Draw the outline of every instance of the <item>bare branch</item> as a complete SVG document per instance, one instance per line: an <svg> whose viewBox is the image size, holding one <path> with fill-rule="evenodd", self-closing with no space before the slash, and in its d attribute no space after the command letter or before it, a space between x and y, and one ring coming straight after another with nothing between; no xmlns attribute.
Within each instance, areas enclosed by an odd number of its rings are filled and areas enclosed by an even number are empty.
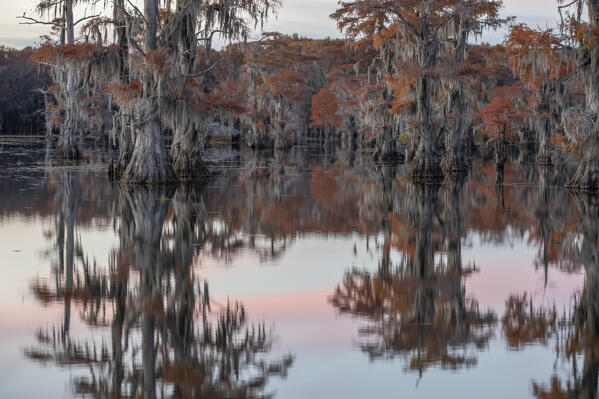
<svg viewBox="0 0 599 399"><path fill-rule="evenodd" d="M198 38L197 41L212 41L214 34L219 33L225 33L225 31L223 30L213 30L209 35L209 36L201 38ZM198 33L199 35L199 32Z"/></svg>
<svg viewBox="0 0 599 399"><path fill-rule="evenodd" d="M30 25L39 24L43 25L47 25L60 26L57 22L53 21L48 22L48 21L37 20L37 19L27 16L24 12L22 16L18 16L17 19L21 19L25 21L23 22L19 22L19 24Z"/></svg>
<svg viewBox="0 0 599 399"><path fill-rule="evenodd" d="M225 59L229 57L229 55L225 55L218 60L214 62L211 66L198 73L194 74L187 74L184 76L191 77L198 77L203 75L209 72L213 69L220 63Z"/></svg>
<svg viewBox="0 0 599 399"><path fill-rule="evenodd" d="M147 26L148 24L148 22L145 17L143 13L144 12L141 12L139 8L129 0L126 1L134 8L134 9L145 22Z"/></svg>
<svg viewBox="0 0 599 399"><path fill-rule="evenodd" d="M86 16L88 17L83 17L79 19L75 22L74 22L73 26L76 26L77 24L86 20L94 18L99 17L102 15L100 14L96 14L98 15Z"/></svg>
<svg viewBox="0 0 599 399"><path fill-rule="evenodd" d="M129 39L134 48L139 51L142 55L146 56L145 52L142 49L136 40L130 36L129 35Z"/></svg>

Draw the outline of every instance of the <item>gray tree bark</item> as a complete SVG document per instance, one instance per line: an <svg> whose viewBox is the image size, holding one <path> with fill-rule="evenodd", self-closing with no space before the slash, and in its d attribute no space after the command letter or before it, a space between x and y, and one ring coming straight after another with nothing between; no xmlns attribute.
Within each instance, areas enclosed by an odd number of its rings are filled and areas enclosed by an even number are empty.
<svg viewBox="0 0 599 399"><path fill-rule="evenodd" d="M159 113L160 81L160 74L154 73L151 65L143 65L144 70L141 77L143 90L139 106L143 120L140 122L139 131L135 137L134 148L131 159L121 179L123 183L140 184L157 184L172 183L177 181L176 176L166 149L163 128ZM145 48L146 56L157 49L157 40L156 35L157 29L158 7L156 0L144 0L144 16L147 23L145 34Z"/></svg>
<svg viewBox="0 0 599 399"><path fill-rule="evenodd" d="M579 69L581 70L586 96L586 108L593 120L591 130L586 133L586 140L584 144L584 151L582 159L576 172L573 178L569 184L570 188L582 190L595 190L599 189L599 132L595 127L599 118L599 46L595 42L592 47L580 49ZM599 0L586 0L588 11L589 21L592 27L599 27Z"/></svg>
<svg viewBox="0 0 599 399"><path fill-rule="evenodd" d="M64 109L65 113L64 120L60 128L58 143L54 153L54 158L60 161L66 162L80 159L80 153L78 148L76 139L77 121L77 115L76 87L78 84L75 72L72 65L67 65L66 70L61 75L66 74L66 97L64 100ZM66 0L64 4L65 22L67 45L74 45L75 41L74 36L73 0Z"/></svg>

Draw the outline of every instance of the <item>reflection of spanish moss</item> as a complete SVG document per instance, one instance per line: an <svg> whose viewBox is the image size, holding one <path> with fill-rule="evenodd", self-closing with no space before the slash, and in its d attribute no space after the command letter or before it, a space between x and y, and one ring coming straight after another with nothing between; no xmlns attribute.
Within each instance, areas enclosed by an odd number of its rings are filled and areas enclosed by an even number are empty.
<svg viewBox="0 0 599 399"><path fill-rule="evenodd" d="M362 317L368 320L368 324L359 330L361 349L369 354L371 358L390 358L398 356L407 360L408 368L420 372L433 365L454 369L476 365L476 356L470 349L483 349L491 338L495 317L493 313L481 313L475 300L466 300L462 279L474 270L463 269L461 261L461 232L458 200L462 184L448 187L444 215L437 214L439 186L431 185L409 186L406 213L411 226L400 234L409 234L408 242L414 242L413 251L403 252L398 264L391 264L388 244L383 245L382 260L376 273L354 269L346 273L344 280L335 290L330 301L340 312ZM446 262L436 260L435 251L447 248ZM384 229L386 243L394 240L389 229ZM436 232L440 227L446 232L440 235Z"/></svg>
<svg viewBox="0 0 599 399"><path fill-rule="evenodd" d="M509 297L506 303L506 309L502 321L503 330L509 347L514 349L518 349L526 345L534 343L547 343L550 337L556 333L556 324L558 319L558 315L555 308L535 308L532 299L526 294L517 296L515 295Z"/></svg>
<svg viewBox="0 0 599 399"><path fill-rule="evenodd" d="M207 240L212 239L199 187L180 187L171 203L172 191L164 187L127 187L121 196L118 226L121 247L112 253L106 269L82 265L85 276L72 289L53 291L45 286L51 300L67 301L73 299L82 309L82 319L90 324L110 326L110 342L72 339L64 327L41 330L37 333L38 345L25 351L26 356L32 359L65 367L75 365L86 366L89 375L75 377L73 383L74 393L96 397L176 397L247 398L268 397L265 388L269 378L276 375L285 376L293 361L291 354L275 360L267 354L272 350L273 334L263 325L250 325L244 306L236 301L221 305L210 299L207 282L198 280L194 274L193 263ZM173 212L167 218L169 206Z"/></svg>
<svg viewBox="0 0 599 399"><path fill-rule="evenodd" d="M564 255L585 266L585 281L581 292L575 299L570 313L561 317L556 317L555 313L548 313L541 310L536 310L530 305L529 316L520 316L521 324L526 335L534 337L544 330L540 328L555 330L556 356L571 363L570 376L563 381L559 376L552 377L549 385L533 382L533 391L536 397L541 398L555 397L592 399L598 396L599 360L599 226L597 222L599 215L599 199L595 196L584 194L575 194L581 222L576 231L572 232L572 244L563 246L564 250L571 253ZM578 364L580 355L583 359L582 368Z"/></svg>

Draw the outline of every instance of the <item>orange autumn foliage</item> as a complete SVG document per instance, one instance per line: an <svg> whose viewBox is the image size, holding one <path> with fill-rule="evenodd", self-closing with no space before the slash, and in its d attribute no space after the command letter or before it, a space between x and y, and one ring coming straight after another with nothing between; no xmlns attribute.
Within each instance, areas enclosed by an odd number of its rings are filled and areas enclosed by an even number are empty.
<svg viewBox="0 0 599 399"><path fill-rule="evenodd" d="M337 97L329 90L325 88L312 97L312 122L309 127L330 126L338 128L341 128L343 123L342 117L338 115L339 107L339 102Z"/></svg>
<svg viewBox="0 0 599 399"><path fill-rule="evenodd" d="M118 52L118 47L114 45L105 47L94 43L86 42L82 43L55 45L49 43L45 43L37 49L33 57L33 61L49 63L61 58L75 62L89 60L95 57L99 57L103 53Z"/></svg>
<svg viewBox="0 0 599 399"><path fill-rule="evenodd" d="M481 120L477 127L484 134L492 138L503 137L509 139L513 139L518 128L522 125L524 114L523 108L517 104L517 95L521 85L517 83L510 86L501 86L494 89L491 96L491 101L483 107L475 116Z"/></svg>
<svg viewBox="0 0 599 399"><path fill-rule="evenodd" d="M526 81L535 90L539 88L547 79L559 79L571 73L575 68L573 59L563 52L560 48L560 40L556 35L552 29L540 30L533 30L523 23L512 27L506 41L506 47L510 60L510 67L521 79Z"/></svg>

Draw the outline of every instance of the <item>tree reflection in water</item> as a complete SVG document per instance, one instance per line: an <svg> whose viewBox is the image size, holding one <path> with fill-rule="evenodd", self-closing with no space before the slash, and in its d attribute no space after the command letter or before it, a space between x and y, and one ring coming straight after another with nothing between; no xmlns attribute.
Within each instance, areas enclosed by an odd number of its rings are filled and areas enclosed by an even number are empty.
<svg viewBox="0 0 599 399"><path fill-rule="evenodd" d="M39 298L48 301L65 301L64 324L51 330L40 330L38 336L39 346L25 350L27 357L44 362L53 362L60 366L85 366L89 371L87 376L75 378L73 384L75 393L97 397L170 397L253 398L269 396L265 389L269 378L276 375L285 376L293 361L291 354L275 360L268 356L273 344L273 333L262 324L250 324L243 304L238 302L216 303L209 297L208 282L199 280L193 269L193 261L208 242L222 242L227 231L214 229L206 218L201 187L181 185L174 196L170 187L127 187L120 190L115 225L118 232L119 246L111 255L106 272L90 264L82 257L78 270L73 269L74 248L73 219L70 214L76 200L68 177L64 185L64 217L66 228L66 273L57 273L55 290L42 281L35 281L34 290ZM72 338L70 331L70 311L72 300L81 305L81 317L87 324L110 326L109 343ZM56 234L60 241L64 234ZM73 283L74 274L78 281Z"/></svg>
<svg viewBox="0 0 599 399"><path fill-rule="evenodd" d="M36 279L33 290L41 302L64 304L64 317L54 328L39 331L39 345L26 349L29 358L90 371L74 380L75 392L100 397L174 396L179 397L266 397L269 377L286 374L293 358L273 358L273 334L262 325L251 325L242 303L217 303L210 297L208 287L193 267L209 256L229 265L244 251L265 262L281 261L287 251L307 236L348 236L358 233L366 238L367 251L381 250L377 270L349 269L329 299L339 312L360 318L359 347L372 359L399 358L408 370L421 373L433 366L453 370L475 366L494 336L502 334L508 350L520 350L543 343L572 372L568 379L560 369L556 376L530 384L537 397L596 397L598 278L597 199L554 189L558 171L545 167L524 168L510 163L475 168L467 180L456 179L437 186L405 183L402 166L374 165L359 155L342 152L337 159L311 159L296 151L284 156L241 156L207 188L184 184L176 189L131 187L111 190L74 177L72 172L61 170L50 201L40 201L41 213L56 208L56 227L48 234L58 258L51 279ZM466 280L480 269L462 259L462 246L471 243L474 235L483 244L507 246L520 241L536 249L534 265L545 273L540 291L551 290L551 272L578 273L584 268L586 284L566 314L520 291L505 299L505 310L501 315L481 310L471 292L465 292ZM97 213L102 220L112 220L119 241L104 267L89 261L78 235L78 224L87 224ZM71 312L106 334L104 339L76 339ZM0 205L10 211L18 201L9 198ZM85 199L105 199L96 203Z"/></svg>
<svg viewBox="0 0 599 399"><path fill-rule="evenodd" d="M598 394L597 386L599 374L599 226L597 222L599 215L599 198L583 193L573 193L580 216L581 223L566 234L562 256L570 259L570 264L578 264L584 267L585 281L582 290L575 298L574 303L568 312L560 316L553 310L534 309L531 302L528 312L519 311L519 335L522 342L530 343L536 335L554 338L556 357L570 364L570 376L564 379L556 375L551 377L549 384L533 381L533 392L537 398L582 398L587 399L596 398ZM505 317L513 318L509 311ZM511 334L512 330L506 329L506 334ZM583 365L579 365L581 357Z"/></svg>
<svg viewBox="0 0 599 399"><path fill-rule="evenodd" d="M383 223L384 239L382 259L376 273L360 270L352 270L346 273L343 281L335 290L329 301L341 312L361 317L367 320L367 325L359 330L360 346L372 358L386 358L399 356L406 359L408 369L421 373L430 365L440 365L444 368L454 369L476 365L476 350L484 349L492 336L496 317L492 312L481 312L475 300L466 297L463 282L464 277L475 270L471 267L463 267L461 257L461 242L464 232L460 210L460 197L463 184L460 180L443 187L445 196L443 212L439 213L439 194L441 187L437 185L408 185L402 209L395 209ZM400 251L400 259L395 265L391 260L390 252L392 246Z"/></svg>

